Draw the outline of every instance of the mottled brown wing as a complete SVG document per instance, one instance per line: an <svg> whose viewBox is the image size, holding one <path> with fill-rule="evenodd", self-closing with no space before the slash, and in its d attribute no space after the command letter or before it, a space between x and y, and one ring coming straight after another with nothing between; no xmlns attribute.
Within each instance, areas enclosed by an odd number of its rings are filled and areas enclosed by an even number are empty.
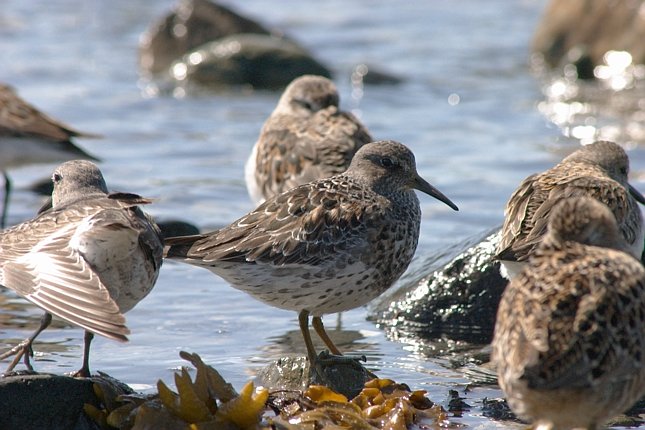
<svg viewBox="0 0 645 430"><path fill-rule="evenodd" d="M511 196L505 208L505 218L501 233L501 239L498 245L497 258L504 260L518 260L513 250L513 245L518 239L522 237L526 222L532 218L530 210L533 210L529 203L537 196L533 196L536 192L535 184L538 174L533 174L526 178L514 192Z"/></svg>
<svg viewBox="0 0 645 430"><path fill-rule="evenodd" d="M347 194L330 191L324 185L327 181L321 181L316 185L308 184L291 190L260 205L257 209L225 228L208 234L179 238L166 239L167 256L171 258L186 258L201 265L219 261L258 263L277 265L294 264L304 264L317 265L330 258L337 258L337 254L350 251L362 251L368 244L366 225L377 225L380 212L373 210L373 203L368 196L359 203L355 199L348 199Z"/></svg>
<svg viewBox="0 0 645 430"><path fill-rule="evenodd" d="M298 120L290 116L280 115L270 118L263 129L256 159L256 178L263 188L263 194L270 197L305 183L344 172L347 168L355 152L364 144L372 140L368 132L353 115L339 111L333 106L316 113L308 120Z"/></svg>
<svg viewBox="0 0 645 430"><path fill-rule="evenodd" d="M107 289L81 255L70 243L80 224L73 219L67 218L64 225L57 224L56 220L47 213L29 223L34 234L21 241L12 237L5 241L6 234L13 231L4 232L0 237L0 243L2 258L0 262L1 276L0 283L11 289L48 312L95 333L117 340L126 341L130 330L126 327L124 318L115 302L111 299Z"/></svg>
<svg viewBox="0 0 645 430"><path fill-rule="evenodd" d="M0 135L9 136L32 136L55 141L67 141L72 137L80 136L87 137L99 137L99 136L75 130L65 124L57 121L41 112L23 99L9 86L0 84Z"/></svg>
<svg viewBox="0 0 645 430"><path fill-rule="evenodd" d="M540 356L539 364L530 364L526 367L522 378L534 389L554 389L568 387L586 388L596 383L607 373L611 373L613 381L627 380L644 363L641 354L645 344L645 334L640 330L645 321L645 270L631 256L611 250L585 249L577 262L548 283L534 275L532 285L533 290L524 295L512 310L519 313L518 320L526 337ZM597 273L597 279L589 279L589 274Z"/></svg>
<svg viewBox="0 0 645 430"><path fill-rule="evenodd" d="M623 236L633 244L637 233L637 226L628 224L624 222L628 213L626 209L632 204L627 190L617 182L609 178L603 178L583 176L579 177L574 176L562 178L556 181L547 182L545 177L538 177L537 181L533 175L523 182L509 202L514 202L513 207L507 207L507 214L502 232L502 240L499 247L498 258L505 260L526 261L540 242L546 232L549 218L552 208L562 199L581 196L588 196L608 205L616 217Z"/></svg>

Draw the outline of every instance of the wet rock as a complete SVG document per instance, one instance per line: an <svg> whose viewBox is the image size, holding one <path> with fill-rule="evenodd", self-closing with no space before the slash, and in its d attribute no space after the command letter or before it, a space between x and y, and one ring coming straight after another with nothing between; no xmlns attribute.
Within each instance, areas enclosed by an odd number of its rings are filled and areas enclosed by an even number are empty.
<svg viewBox="0 0 645 430"><path fill-rule="evenodd" d="M383 296L375 301L371 308L370 318L377 321L394 337L414 337L424 339L443 337L453 340L479 344L491 342L498 304L507 282L499 273L499 263L493 259L499 238L499 227L483 235L479 235L459 245L427 259L391 294Z"/></svg>
<svg viewBox="0 0 645 430"><path fill-rule="evenodd" d="M535 32L532 44L532 50L542 55L547 65L555 67L570 63L576 65L579 78L593 78L593 66L602 64L605 53L612 50L630 52L635 64L645 64L645 46L642 42L645 37L645 17L641 12L645 0L619 0L613 1L581 0L551 0Z"/></svg>
<svg viewBox="0 0 645 430"><path fill-rule="evenodd" d="M305 50L295 43L285 39L271 36L254 34L237 34L205 44L186 55L172 66L172 77L179 81L195 82L202 85L218 87L223 86L250 85L255 88L272 89L282 89L294 79L305 74L312 74L331 77L330 71L315 59Z"/></svg>
<svg viewBox="0 0 645 430"><path fill-rule="evenodd" d="M39 430L44 429L53 430L57 429L92 430L100 428L83 413L83 404L88 403L98 404L90 379L83 379L47 374L17 374L0 377L0 428L5 429Z"/></svg>
<svg viewBox="0 0 645 430"><path fill-rule="evenodd" d="M269 35L271 32L261 24L238 14L230 9L207 0L181 0L172 12L155 23L142 35L140 43L139 60L142 71L154 74L166 72L171 64L185 54L197 47L211 41L237 33L253 33Z"/></svg>
<svg viewBox="0 0 645 430"><path fill-rule="evenodd" d="M305 74L315 74L330 77L329 69L313 58L307 50L278 31L271 31L262 25L225 7L207 0L181 0L173 11L148 29L141 38L139 54L140 68L144 75L155 76L165 83L168 78L176 80L180 83L195 82L199 84L213 86L250 85L255 88L281 89L298 76Z"/></svg>
<svg viewBox="0 0 645 430"><path fill-rule="evenodd" d="M451 389L448 393L448 411L457 417L463 416L463 413L471 410L472 406L466 402L464 397L461 397L458 391Z"/></svg>
<svg viewBox="0 0 645 430"><path fill-rule="evenodd" d="M366 382L376 377L356 361L350 359L345 363L335 363L328 365L319 365L316 370L310 376L310 369L309 362L306 357L298 357L287 357L281 358L262 369L258 373L255 380L256 385L267 387L272 391L277 390L295 390L304 391L312 384L325 386L336 392L344 395L349 398L353 398L360 393ZM324 354L320 355L324 358Z"/></svg>
<svg viewBox="0 0 645 430"><path fill-rule="evenodd" d="M170 219L172 220L156 220L157 225L161 231L163 237L166 238L178 236L183 236L199 234L200 232L198 227L186 221L180 220Z"/></svg>
<svg viewBox="0 0 645 430"><path fill-rule="evenodd" d="M493 399L484 398L482 402L482 415L489 418L496 420L510 420L514 421L521 422L512 411L508 405L507 401L501 398Z"/></svg>

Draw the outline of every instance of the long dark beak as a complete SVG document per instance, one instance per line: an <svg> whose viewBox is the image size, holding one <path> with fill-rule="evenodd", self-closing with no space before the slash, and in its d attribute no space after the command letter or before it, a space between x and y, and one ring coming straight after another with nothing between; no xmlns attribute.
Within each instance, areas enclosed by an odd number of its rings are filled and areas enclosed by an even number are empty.
<svg viewBox="0 0 645 430"><path fill-rule="evenodd" d="M635 188L630 184L628 184L629 191L632 196L641 204L645 204L645 197Z"/></svg>
<svg viewBox="0 0 645 430"><path fill-rule="evenodd" d="M417 174L410 182L410 186L431 196L441 201L453 209L453 210L458 211L458 207L447 197L437 189Z"/></svg>

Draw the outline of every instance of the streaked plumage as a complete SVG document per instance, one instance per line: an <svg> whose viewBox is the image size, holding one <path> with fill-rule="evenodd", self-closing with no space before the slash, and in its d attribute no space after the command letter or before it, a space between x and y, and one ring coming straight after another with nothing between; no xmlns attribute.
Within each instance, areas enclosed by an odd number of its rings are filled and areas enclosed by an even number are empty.
<svg viewBox="0 0 645 430"><path fill-rule="evenodd" d="M0 232L0 284L14 291L44 310L86 330L86 348L83 367L80 373L86 376L90 373L87 363L92 332L115 340L126 341L128 332L123 314L132 308L150 292L157 278L162 260L162 244L157 227L138 206L151 202L135 194L108 193L101 171L90 161L75 160L61 164L52 175L54 190L52 196L53 208L46 210L35 218ZM42 327L36 334L12 351L18 355L8 370L15 365L23 354L28 369L31 344L35 336L50 323L45 316Z"/></svg>
<svg viewBox="0 0 645 430"><path fill-rule="evenodd" d="M563 198L578 196L590 196L609 206L617 220L619 228L633 256L640 259L643 249L645 232L641 212L637 202L645 203L645 197L628 183L629 161L626 153L620 146L611 142L599 141L580 148L554 167L542 173L529 176L520 184L507 203L501 241L498 248L498 256L511 278L517 273L538 245L545 233L552 208Z"/></svg>
<svg viewBox="0 0 645 430"><path fill-rule="evenodd" d="M302 185L269 199L253 211L223 229L211 233L166 240L167 257L209 269L237 288L270 305L299 312L301 327L310 359L316 358L308 336L308 314L313 315L312 324L333 353L339 354L338 349L326 338L320 317L324 314L345 311L365 304L385 291L406 269L416 249L421 215L419 202L412 188L418 189L442 201L457 211L452 202L417 174L413 153L402 144L390 140L365 145L356 154L348 170L341 174Z"/></svg>
<svg viewBox="0 0 645 430"><path fill-rule="evenodd" d="M95 158L74 144L71 139L75 137L98 137L94 135L81 132L51 118L40 111L20 97L13 88L7 85L0 84L0 168L5 178L5 189L4 204L0 224L4 228L8 201L11 185L10 179L7 174L7 170L25 165L41 163L57 163L73 159L97 160Z"/></svg>
<svg viewBox="0 0 645 430"><path fill-rule="evenodd" d="M509 284L504 293L498 311L493 344L493 358L496 363L500 384L512 409L521 417L557 429L596 428L628 408L645 393L645 270L640 262L624 251L628 248L611 211L603 204L590 197L566 198L554 207L548 225L548 233L534 251L526 266Z"/></svg>
<svg viewBox="0 0 645 430"><path fill-rule="evenodd" d="M258 204L269 198L302 184L344 172L348 167L355 152L363 145L372 141L370 134L353 114L339 110L339 96L336 88L332 81L322 76L305 75L294 80L285 90L277 106L265 123L245 167L246 185L252 200Z"/></svg>

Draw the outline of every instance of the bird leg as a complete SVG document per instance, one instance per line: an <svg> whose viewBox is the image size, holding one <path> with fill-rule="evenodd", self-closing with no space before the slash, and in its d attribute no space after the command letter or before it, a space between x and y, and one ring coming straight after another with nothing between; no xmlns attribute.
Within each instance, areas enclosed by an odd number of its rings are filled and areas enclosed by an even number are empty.
<svg viewBox="0 0 645 430"><path fill-rule="evenodd" d="M311 337L309 330L309 311L303 310L299 312L298 317L300 327L304 340L307 351L307 355L311 365L317 361L317 356Z"/></svg>
<svg viewBox="0 0 645 430"><path fill-rule="evenodd" d="M340 351L335 345L326 332L323 324L321 316L313 316L312 319L312 325L318 335L329 349L331 353L335 355L341 356L343 355Z"/></svg>
<svg viewBox="0 0 645 430"><path fill-rule="evenodd" d="M37 336L50 325L52 319L52 315L46 312L41 319L40 325L36 331L29 337L10 350L0 355L0 360L4 359L12 355L16 355L6 370L5 373L11 372L20 360L22 358L24 359L24 363L28 370L33 372L33 368L30 362L30 359L33 355L32 345Z"/></svg>
<svg viewBox="0 0 645 430"><path fill-rule="evenodd" d="M81 369L71 375L74 377L90 377L91 375L89 367L89 360L90 346L92 341L94 337L93 333L85 329L84 338L84 346L83 363Z"/></svg>
<svg viewBox="0 0 645 430"><path fill-rule="evenodd" d="M307 350L307 354L311 365L323 365L325 366L339 364L355 364L360 366L359 361L366 361L366 356L356 357L347 357L343 355L330 339L324 329L321 317L312 317L312 324L317 333L330 350L331 354L325 351L317 355L310 335L308 324L309 311L304 310L299 313L299 322Z"/></svg>
<svg viewBox="0 0 645 430"><path fill-rule="evenodd" d="M3 205L2 212L0 218L0 228L4 230L6 223L6 219L8 211L9 199L10 192L12 187L12 183L9 177L6 172L3 172L5 192L3 198Z"/></svg>

